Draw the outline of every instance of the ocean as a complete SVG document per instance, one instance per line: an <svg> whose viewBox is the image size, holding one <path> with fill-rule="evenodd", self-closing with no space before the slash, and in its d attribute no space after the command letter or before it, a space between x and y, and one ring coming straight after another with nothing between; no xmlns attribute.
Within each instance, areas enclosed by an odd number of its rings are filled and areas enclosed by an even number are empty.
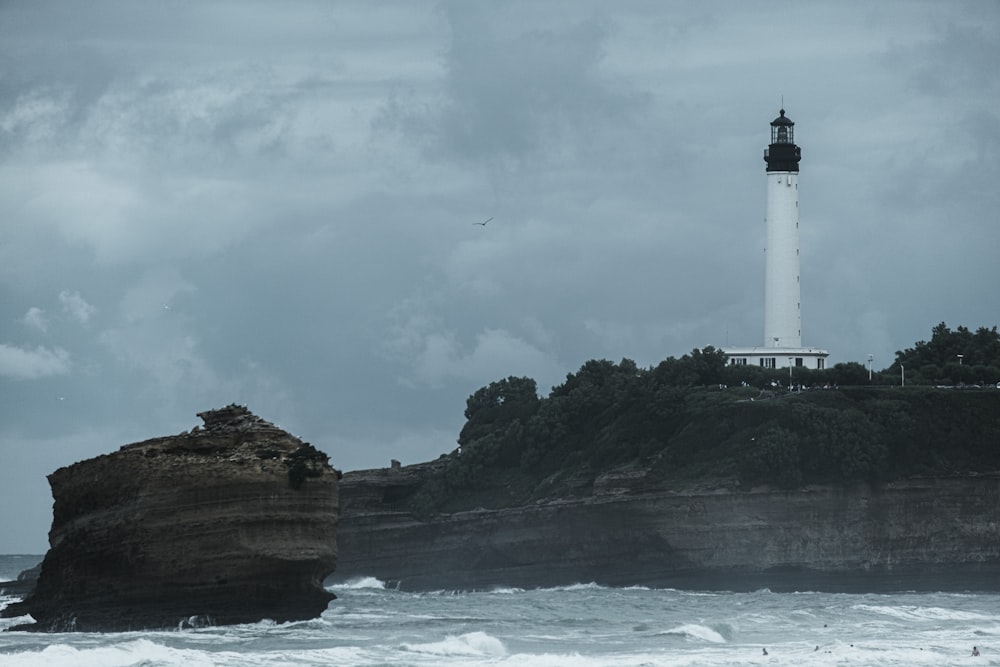
<svg viewBox="0 0 1000 667"><path fill-rule="evenodd" d="M1000 665L1000 593L958 593L836 594L812 592L774 593L767 590L745 593L604 587L588 583L544 589L499 588L487 591L401 592L373 578L361 578L330 588L338 597L317 620L278 624L266 621L247 625L147 632L47 634L3 631L22 619L0 619L0 667L227 667L356 666L360 667L508 665L522 667L631 667L800 665L888 666ZM0 580L11 578L41 558L0 556ZM0 596L0 607L14 599ZM971 657L973 645L982 655Z"/></svg>

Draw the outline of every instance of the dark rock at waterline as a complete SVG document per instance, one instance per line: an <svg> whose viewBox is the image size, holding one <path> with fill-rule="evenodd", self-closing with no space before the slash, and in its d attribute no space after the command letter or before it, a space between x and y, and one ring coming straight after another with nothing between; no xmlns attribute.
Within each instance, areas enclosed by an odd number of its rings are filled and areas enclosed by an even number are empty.
<svg viewBox="0 0 1000 667"><path fill-rule="evenodd" d="M41 570L41 563L38 564L19 573L17 577L14 581L0 581L0 594L21 597L25 597L31 594L34 589Z"/></svg>
<svg viewBox="0 0 1000 667"><path fill-rule="evenodd" d="M38 631L113 631L177 627L187 625L302 620L319 616L334 596L323 588L323 580L335 569L339 473L330 466L327 455L240 406L232 406L199 414L205 424L186 433L123 446L118 451L59 469L49 476L55 504L49 547L32 594L0 612L5 618L30 614L36 622L16 629Z"/></svg>

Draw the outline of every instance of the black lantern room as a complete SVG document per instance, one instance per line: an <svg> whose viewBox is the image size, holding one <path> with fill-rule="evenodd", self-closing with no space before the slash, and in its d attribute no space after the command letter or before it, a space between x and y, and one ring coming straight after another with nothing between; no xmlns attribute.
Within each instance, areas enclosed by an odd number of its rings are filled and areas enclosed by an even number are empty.
<svg viewBox="0 0 1000 667"><path fill-rule="evenodd" d="M785 116L785 110L781 108L779 117L771 121L771 143L765 151L764 159L767 164L767 172L799 172L798 165L801 158L801 149L794 142L794 122Z"/></svg>

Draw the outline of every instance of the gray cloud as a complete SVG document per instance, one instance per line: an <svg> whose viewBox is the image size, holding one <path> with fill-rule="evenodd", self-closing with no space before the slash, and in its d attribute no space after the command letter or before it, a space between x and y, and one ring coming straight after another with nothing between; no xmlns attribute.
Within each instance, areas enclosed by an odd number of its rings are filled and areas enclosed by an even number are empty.
<svg viewBox="0 0 1000 667"><path fill-rule="evenodd" d="M0 375L18 380L32 379L55 375L62 375L70 372L70 363L69 354L64 350L59 348L51 349L41 346L31 349L27 349L7 344L0 344Z"/></svg>
<svg viewBox="0 0 1000 667"><path fill-rule="evenodd" d="M73 319L81 324L86 324L96 311L95 307L90 304L77 292L72 292L65 290L59 293L58 298L62 305L64 312Z"/></svg>
<svg viewBox="0 0 1000 667"><path fill-rule="evenodd" d="M48 319L43 310L39 307L31 306L21 319L22 323L26 326L37 330L43 333L47 332L48 328Z"/></svg>

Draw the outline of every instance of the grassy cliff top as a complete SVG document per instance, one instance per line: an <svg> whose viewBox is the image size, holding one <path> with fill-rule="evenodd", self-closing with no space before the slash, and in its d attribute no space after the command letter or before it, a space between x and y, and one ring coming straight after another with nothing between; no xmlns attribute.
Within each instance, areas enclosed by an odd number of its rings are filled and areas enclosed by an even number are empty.
<svg viewBox="0 0 1000 667"><path fill-rule="evenodd" d="M800 390L718 386L693 388L659 384L649 374L624 372L557 387L547 399L533 394L533 380L510 378L483 390L488 396L471 397L458 449L444 456L415 483L397 491L395 501L411 511L422 513L516 506L541 501L606 493L699 488L747 489L759 484L792 489L808 484L839 484L897 479L906 476L967 474L1000 471L1000 389L972 389L847 387Z"/></svg>

